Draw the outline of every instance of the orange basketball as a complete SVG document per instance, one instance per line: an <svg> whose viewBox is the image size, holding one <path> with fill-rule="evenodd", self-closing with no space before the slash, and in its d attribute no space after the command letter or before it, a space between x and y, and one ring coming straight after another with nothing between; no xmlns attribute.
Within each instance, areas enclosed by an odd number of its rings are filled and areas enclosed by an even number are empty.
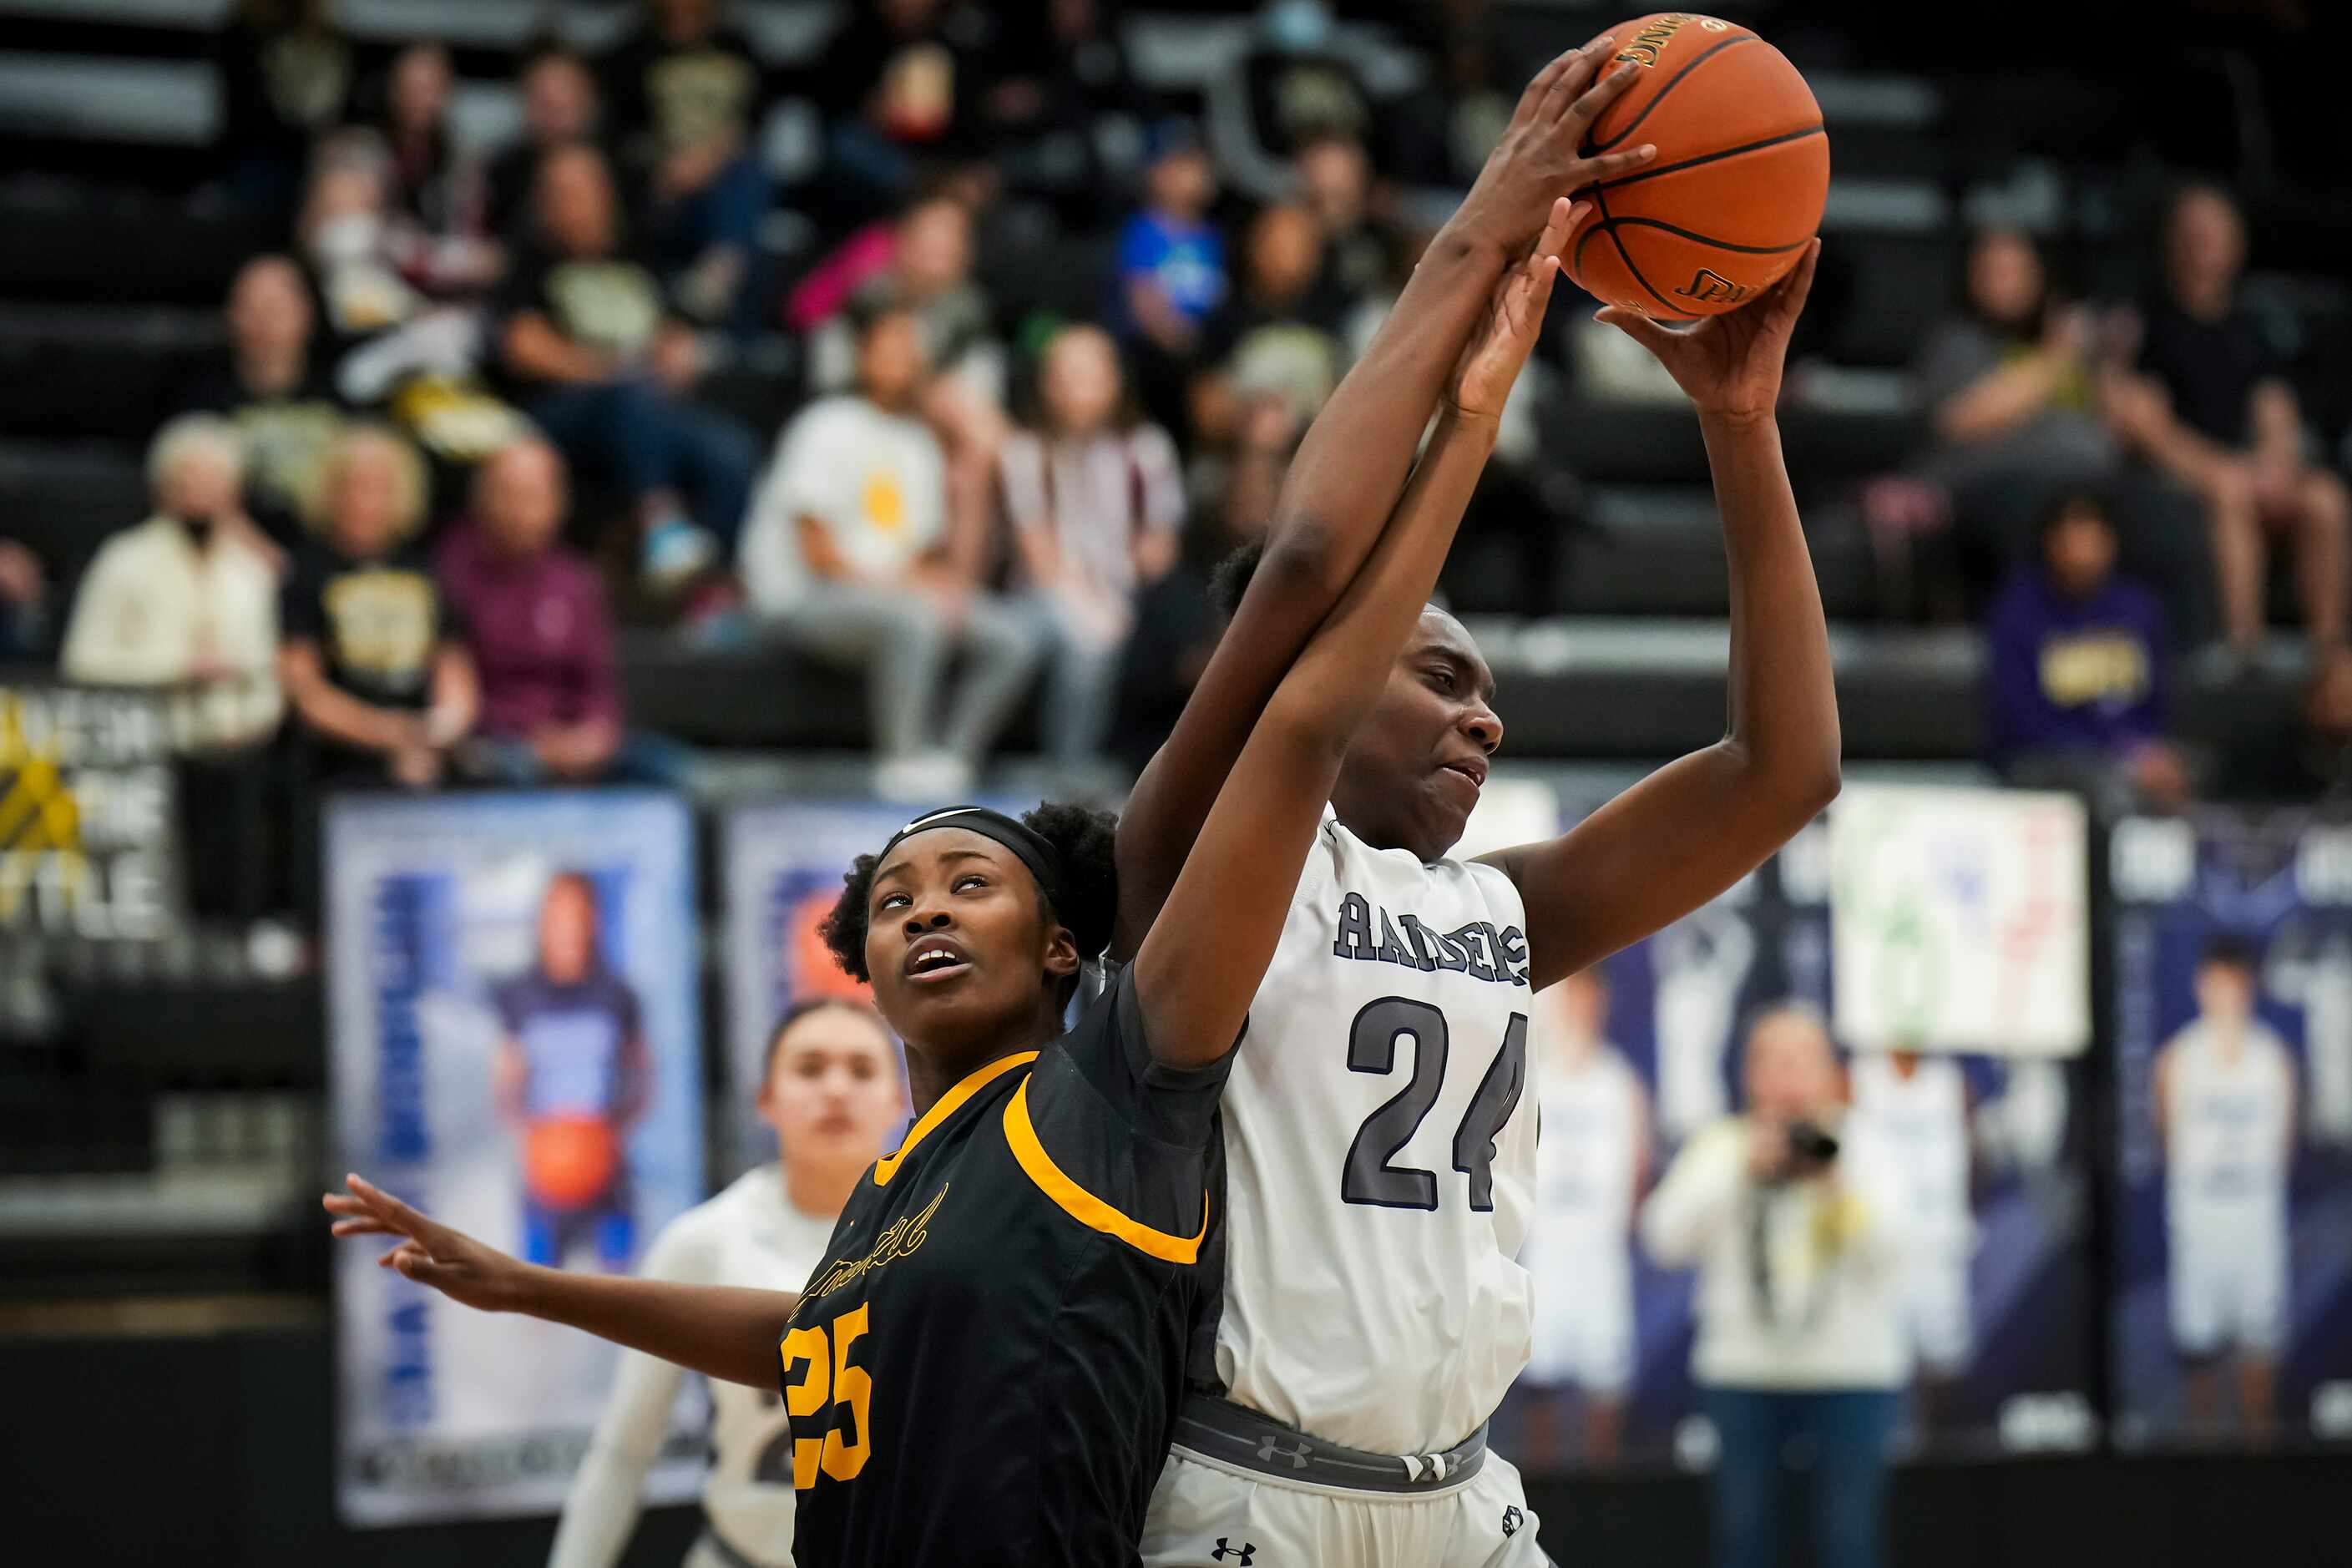
<svg viewBox="0 0 2352 1568"><path fill-rule="evenodd" d="M548 1207L576 1210L593 1205L611 1190L620 1167L619 1140L610 1122L596 1117L557 1117L536 1121L527 1131L524 1149L525 1181L534 1197Z"/></svg>
<svg viewBox="0 0 2352 1568"><path fill-rule="evenodd" d="M1593 204L1570 242L1568 273L1593 297L1661 319L1686 319L1734 310L1782 276L1794 264L1822 220L1829 176L1829 153L1821 110L1803 78L1783 55L1748 28L1715 17L1678 12L1650 15L1608 29L1617 46L1608 70L1636 70L1643 77L1612 104L1588 132L1586 155L1654 143L1658 151L1649 163L1583 193Z"/></svg>

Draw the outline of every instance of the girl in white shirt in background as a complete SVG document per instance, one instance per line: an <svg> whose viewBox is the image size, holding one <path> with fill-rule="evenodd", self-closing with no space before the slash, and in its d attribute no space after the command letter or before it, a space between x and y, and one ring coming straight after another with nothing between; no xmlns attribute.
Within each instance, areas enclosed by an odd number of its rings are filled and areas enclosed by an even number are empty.
<svg viewBox="0 0 2352 1568"><path fill-rule="evenodd" d="M1779 1513L1786 1452L1801 1438L1813 1450L1809 1479L1822 1568L1873 1568L1882 1561L1882 1501L1900 1393L1910 1373L1902 1316L1901 1173L1877 1141L1844 1120L1843 1079L1828 1031L1811 1008L1789 1003L1761 1013L1749 1027L1743 1060L1747 1113L1719 1120L1693 1134L1644 1207L1640 1232L1659 1264L1698 1268L1693 1374L1719 1446L1715 1467L1715 1561L1724 1568L1777 1565L1784 1535Z"/></svg>
<svg viewBox="0 0 2352 1568"><path fill-rule="evenodd" d="M782 1161L748 1172L721 1193L674 1220L657 1237L640 1273L654 1279L796 1290L818 1265L846 1197L905 1117L906 1095L896 1047L878 1016L858 1001L823 997L788 1010L773 1035L756 1109L778 1134ZM685 1559L685 1568L790 1568L794 1501L790 1422L779 1397L739 1384L709 1383L713 1464L702 1494L707 1529ZM619 1562L637 1518L643 1481L657 1458L685 1369L647 1355L624 1352L609 1404L574 1480L551 1553L550 1568L608 1568Z"/></svg>
<svg viewBox="0 0 2352 1568"><path fill-rule="evenodd" d="M1107 332L1088 325L1058 331L1043 352L1039 374L1040 422L1008 437L999 456L1001 484L1025 599L1052 636L1048 700L1042 710L1048 752L1064 765L1086 763L1097 755L1109 723L1119 658L1132 626L1137 591L1163 575L1177 559L1185 500L1176 448L1164 429L1132 416L1116 347Z"/></svg>

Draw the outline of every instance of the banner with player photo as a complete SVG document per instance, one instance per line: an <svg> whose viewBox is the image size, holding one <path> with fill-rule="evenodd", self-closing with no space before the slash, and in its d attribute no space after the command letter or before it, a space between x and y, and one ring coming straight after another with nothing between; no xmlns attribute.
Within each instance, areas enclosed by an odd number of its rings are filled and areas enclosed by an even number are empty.
<svg viewBox="0 0 2352 1568"><path fill-rule="evenodd" d="M2352 826L2299 813L2245 814L2213 808L2187 818L2128 818L2116 825L2106 857L2115 901L2113 963L2119 1176L2113 1336L2116 1437L2128 1447L2177 1442L2258 1446L2300 1439L2352 1440Z"/></svg>
<svg viewBox="0 0 2352 1568"><path fill-rule="evenodd" d="M538 1264L627 1273L657 1230L705 1194L690 816L682 801L648 793L581 793L335 800L325 823L331 1072L338 1172L355 1169L459 1229ZM379 1248L337 1248L340 1511L355 1526L551 1510L560 1506L601 1411L617 1352L593 1338L524 1319L471 1312L375 1264ZM690 1499L701 1480L704 1428L699 1383L688 1380L646 1492L649 1501Z"/></svg>
<svg viewBox="0 0 2352 1568"><path fill-rule="evenodd" d="M818 933L818 925L834 906L856 856L877 851L910 817L909 807L870 800L782 800L740 806L726 814L721 826L725 939L729 1100L726 1115L727 1178L778 1157L775 1133L755 1110L775 1021L797 1002L821 996L845 996L870 1001L868 988L842 972Z"/></svg>
<svg viewBox="0 0 2352 1568"><path fill-rule="evenodd" d="M1838 981L1832 910L1831 828L1816 822L1748 878L1681 921L1536 998L1532 1093L1542 1117L1536 1210L1521 1260L1535 1278L1534 1362L1514 1394L1520 1426L1508 1450L1525 1468L1707 1460L1714 1447L1688 1373L1695 1328L1693 1273L1660 1268L1643 1253L1634 1230L1639 1206L1685 1139L1740 1108L1742 1051L1759 1025L1826 1029ZM2091 1446L2099 1429L2090 1401L2094 1289L2088 1260L2087 1128L2079 1064L1977 1055L1866 1053L1848 1061L1854 1106L1842 1135L1879 1138L1910 1181L1884 1200L1900 1205L1911 1246L1904 1293L1916 1376L1906 1404L1910 1451L1950 1456ZM1568 821L1600 803L1570 801Z"/></svg>

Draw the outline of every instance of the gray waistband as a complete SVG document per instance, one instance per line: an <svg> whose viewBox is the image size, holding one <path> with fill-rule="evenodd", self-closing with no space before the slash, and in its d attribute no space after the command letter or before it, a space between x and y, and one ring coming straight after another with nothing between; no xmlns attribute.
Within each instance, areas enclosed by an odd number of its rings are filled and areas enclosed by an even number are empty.
<svg viewBox="0 0 2352 1568"><path fill-rule="evenodd" d="M1257 1412L1212 1395L1188 1394L1178 1414L1173 1445L1205 1458L1283 1480L1359 1490L1404 1494L1433 1491L1466 1481L1482 1468L1487 1450L1487 1431L1484 1425L1457 1447L1440 1454L1406 1456L1360 1451L1304 1434Z"/></svg>

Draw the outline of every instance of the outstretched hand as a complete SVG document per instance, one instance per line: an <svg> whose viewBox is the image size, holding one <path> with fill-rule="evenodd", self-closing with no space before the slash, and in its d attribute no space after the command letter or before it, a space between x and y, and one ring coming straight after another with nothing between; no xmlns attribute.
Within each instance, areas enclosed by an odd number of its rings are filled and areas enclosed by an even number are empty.
<svg viewBox="0 0 2352 1568"><path fill-rule="evenodd" d="M331 1193L322 1195L322 1207L339 1217L331 1227L336 1237L380 1235L401 1237L403 1241L378 1259L379 1266L390 1268L469 1307L489 1311L514 1310L519 1302L521 1281L528 1265L436 1221L353 1173L346 1176L348 1195Z"/></svg>
<svg viewBox="0 0 2352 1568"><path fill-rule="evenodd" d="M1583 47L1564 52L1538 72L1524 90L1514 115L1449 226L1516 254L1540 229L1553 196L1584 189L1629 172L1654 156L1654 143L1591 156L1582 150L1591 127L1642 73L1631 68L1609 70L1612 40L1606 36Z"/></svg>
<svg viewBox="0 0 2352 1568"><path fill-rule="evenodd" d="M1608 306L1594 318L1626 332L1655 356L1702 413L1744 422L1770 418L1778 404L1788 343L1813 280L1822 245L1816 238L1780 281L1739 309L1704 319L1693 327L1676 330L1625 307Z"/></svg>
<svg viewBox="0 0 2352 1568"><path fill-rule="evenodd" d="M1536 342L1570 235L1587 205L1557 196L1532 253L1505 273L1495 291L1491 310L1483 327L1474 332L1457 363L1451 400L1459 412L1484 418L1498 417L1512 387Z"/></svg>

